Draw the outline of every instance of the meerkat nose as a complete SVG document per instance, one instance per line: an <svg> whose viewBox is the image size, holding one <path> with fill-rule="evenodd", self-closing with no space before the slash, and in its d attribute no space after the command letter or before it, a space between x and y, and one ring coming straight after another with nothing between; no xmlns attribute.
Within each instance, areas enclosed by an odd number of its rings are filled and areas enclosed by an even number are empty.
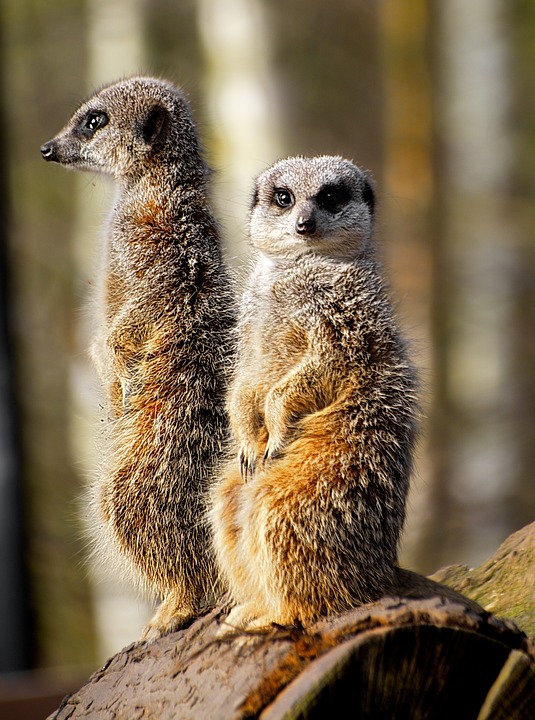
<svg viewBox="0 0 535 720"><path fill-rule="evenodd" d="M53 141L49 141L42 146L40 150L43 158L48 161L52 161L56 160L56 149L55 145Z"/></svg>
<svg viewBox="0 0 535 720"><path fill-rule="evenodd" d="M299 217L295 225L295 229L298 234L313 234L316 229L316 225L315 221L313 217Z"/></svg>

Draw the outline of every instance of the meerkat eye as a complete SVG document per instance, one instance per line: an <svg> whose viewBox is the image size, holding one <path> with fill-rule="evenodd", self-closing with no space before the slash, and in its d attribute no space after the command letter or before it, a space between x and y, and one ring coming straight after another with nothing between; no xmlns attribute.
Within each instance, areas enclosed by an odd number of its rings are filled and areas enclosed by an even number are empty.
<svg viewBox="0 0 535 720"><path fill-rule="evenodd" d="M277 205L282 208L287 208L293 205L294 200L293 196L291 192L285 189L275 189L274 196L274 200Z"/></svg>
<svg viewBox="0 0 535 720"><path fill-rule="evenodd" d="M318 205L324 210L331 213L337 213L348 203L351 197L350 189L343 185L325 185L316 196Z"/></svg>
<svg viewBox="0 0 535 720"><path fill-rule="evenodd" d="M83 123L82 131L86 134L92 134L107 124L109 120L108 116L103 112L90 112L86 117Z"/></svg>

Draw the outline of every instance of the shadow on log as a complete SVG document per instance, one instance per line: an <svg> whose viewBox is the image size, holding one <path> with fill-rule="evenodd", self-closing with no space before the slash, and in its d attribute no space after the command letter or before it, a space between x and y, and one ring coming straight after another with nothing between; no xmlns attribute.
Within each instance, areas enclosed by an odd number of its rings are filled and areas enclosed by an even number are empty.
<svg viewBox="0 0 535 720"><path fill-rule="evenodd" d="M117 654L75 694L66 698L51 718L58 720L92 718L100 720L173 719L217 720L251 718L266 720L344 717L379 719L406 718L456 718L524 720L535 716L535 644L510 620L499 619L456 591L411 572L400 569L396 594L306 627L273 628L268 634L235 633L220 639L217 634L227 614L222 605L181 630L151 644L135 643ZM533 562L525 581L533 591Z"/></svg>

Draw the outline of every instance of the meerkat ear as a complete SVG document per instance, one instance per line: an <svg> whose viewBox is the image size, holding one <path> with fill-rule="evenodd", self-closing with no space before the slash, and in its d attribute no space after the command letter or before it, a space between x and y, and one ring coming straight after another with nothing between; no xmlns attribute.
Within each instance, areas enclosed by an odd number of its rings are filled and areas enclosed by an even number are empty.
<svg viewBox="0 0 535 720"><path fill-rule="evenodd" d="M143 123L141 130L144 141L149 145L156 147L164 139L168 121L169 114L166 108L159 105L154 105L150 110Z"/></svg>
<svg viewBox="0 0 535 720"><path fill-rule="evenodd" d="M366 177L364 185L362 192L362 198L364 203L368 206L371 216L374 217L375 213L375 192L374 188L373 183L370 179Z"/></svg>

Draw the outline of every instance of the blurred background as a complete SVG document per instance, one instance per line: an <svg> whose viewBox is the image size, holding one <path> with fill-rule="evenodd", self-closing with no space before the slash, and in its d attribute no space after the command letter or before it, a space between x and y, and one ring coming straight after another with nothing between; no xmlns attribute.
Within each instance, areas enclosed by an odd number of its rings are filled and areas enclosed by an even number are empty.
<svg viewBox="0 0 535 720"><path fill-rule="evenodd" d="M424 418L401 558L403 565L427 574L451 562L476 566L490 556L509 533L534 520L535 412L535 174L535 4L529 0L292 0L1 0L0 85L0 395L0 673L0 696L74 688L110 655L137 638L152 607L88 564L83 537L83 508L78 499L94 471L101 412L98 384L86 355L89 341L87 304L95 274L101 228L109 208L110 184L103 178L69 172L42 162L38 148L64 125L77 105L99 85L137 72L162 76L181 84L189 94L209 162L214 169L213 196L230 263L240 272L247 256L246 225L252 177L279 157L297 154L342 154L370 171L378 184L378 238L400 315L423 380Z"/></svg>

